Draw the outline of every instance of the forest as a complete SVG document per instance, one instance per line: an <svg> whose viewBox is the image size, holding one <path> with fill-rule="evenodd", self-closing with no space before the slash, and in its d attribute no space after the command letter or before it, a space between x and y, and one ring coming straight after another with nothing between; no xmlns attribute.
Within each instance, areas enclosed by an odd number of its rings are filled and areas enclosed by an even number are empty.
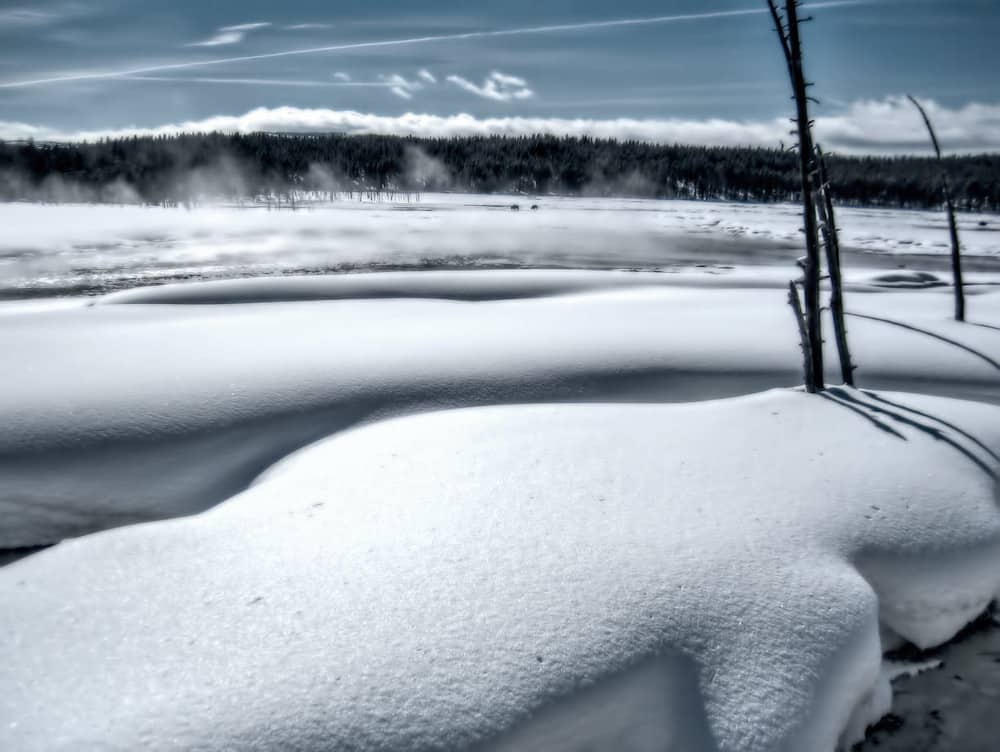
<svg viewBox="0 0 1000 752"><path fill-rule="evenodd" d="M256 133L252 134L210 133L110 139L87 143L0 142L0 200L69 201L176 204L205 200L338 199L361 195L388 196L425 191L673 198L766 202L797 201L801 185L796 154L775 149L687 146L555 136L422 138L378 135ZM831 155L829 165L834 198L846 205L903 208L934 208L942 205L942 166L931 157L859 157ZM947 157L943 162L958 209L966 211L1000 211L1000 154Z"/></svg>

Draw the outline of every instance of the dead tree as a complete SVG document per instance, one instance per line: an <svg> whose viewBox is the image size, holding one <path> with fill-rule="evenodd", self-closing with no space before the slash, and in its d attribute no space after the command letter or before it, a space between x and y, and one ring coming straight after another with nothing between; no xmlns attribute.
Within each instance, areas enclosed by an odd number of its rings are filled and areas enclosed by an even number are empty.
<svg viewBox="0 0 1000 752"><path fill-rule="evenodd" d="M811 347L809 339L797 286L795 281L789 281L789 295L788 300L793 312L797 325L800 338L800 344L803 356L804 366L805 373L808 373L811 366Z"/></svg>
<svg viewBox="0 0 1000 752"><path fill-rule="evenodd" d="M839 239L825 159L821 149L817 144L815 148L816 162L816 171L815 175L816 191L815 199L826 255L831 290L830 299L830 309L833 320L835 336L843 382L849 386L854 386L854 367L850 353L845 320Z"/></svg>
<svg viewBox="0 0 1000 752"><path fill-rule="evenodd" d="M808 89L811 85L806 79L803 73L800 25L805 19L798 18L798 0L785 0L784 16L779 10L775 0L767 1L785 56L796 105L795 119L801 180L801 191L804 213L804 227L806 250L803 285L805 325L808 343L808 364L805 370L805 385L808 392L815 393L824 389L822 330L820 298L820 248L817 217L813 188L813 175L816 169L809 111Z"/></svg>
<svg viewBox="0 0 1000 752"><path fill-rule="evenodd" d="M943 191L948 216L952 253L952 262L953 280L955 295L955 320L965 322L965 299L959 236L952 193L939 142L930 119L924 108L915 97L908 95L909 99L920 113L929 133L936 156L941 167Z"/></svg>

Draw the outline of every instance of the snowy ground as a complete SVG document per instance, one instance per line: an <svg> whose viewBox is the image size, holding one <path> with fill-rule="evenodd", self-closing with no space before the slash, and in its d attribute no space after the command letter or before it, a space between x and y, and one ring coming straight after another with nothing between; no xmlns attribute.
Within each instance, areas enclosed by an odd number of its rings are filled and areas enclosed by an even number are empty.
<svg viewBox="0 0 1000 752"><path fill-rule="evenodd" d="M858 740L893 701L881 654L904 640L926 649L947 642L1000 594L1000 263L986 240L970 277L969 324L953 322L947 278L932 256L894 255L918 240L931 255L938 234L903 212L884 216L879 250L849 267L847 310L861 390L833 389L823 397L801 394L796 332L785 298L795 221L791 208L725 207L727 225L708 226L722 205L671 203L659 214L640 202L541 202L541 210L459 206L462 197L446 197L429 213L368 206L300 213L16 207L9 247L35 242L35 258L60 292L133 287L162 259L198 277L299 269L300 255L347 253L389 264L386 248L413 263L431 245L447 250L474 236L515 266L574 264L610 243L605 266L656 266L672 273L555 270L398 272L213 282L135 289L96 299L21 300L0 305L0 351L6 354L0 405L0 549L26 548L80 536L0 568L0 749L423 749L832 750ZM1000 688L974 656L960 673L977 677L977 695L949 695L943 684L893 706L911 732L933 708L947 719L940 740L982 717ZM668 238L702 258L632 264ZM879 213L857 212L853 238L872 231ZM95 277L72 266L80 258L105 260ZM19 282L8 297L27 297Z"/></svg>
<svg viewBox="0 0 1000 752"><path fill-rule="evenodd" d="M362 274L343 277L208 283L127 292L86 307L15 306L0 318L0 352L7 353L6 388L0 396L0 512L12 522L0 530L0 548L38 545L107 526L199 511L236 493L277 458L315 440L358 423L421 410L488 404L562 401L682 402L745 394L800 383L801 358L784 286L714 287L677 285L679 277L653 274L524 270ZM949 291L935 287L911 290L861 286L848 297L850 330L860 383L868 387L957 396L1000 404L1000 331L988 324L1000 320L1000 292L989 286L970 298L970 324L951 322Z"/></svg>
<svg viewBox="0 0 1000 752"><path fill-rule="evenodd" d="M523 749L832 750L840 737L849 742L889 709L890 691L881 672L880 623L924 648L943 642L984 609L1000 589L1000 527L995 474L1000 467L1000 408L912 395L836 392L828 399L778 390L749 398L684 405L546 405L441 411L377 423L314 445L266 472L249 490L204 515L84 537L0 569L0 637L6 657L0 680L0 740L13 749L135 748L151 741L158 748L432 749Z"/></svg>
<svg viewBox="0 0 1000 752"><path fill-rule="evenodd" d="M424 194L419 202L379 203L338 202L293 212L227 208L177 209L101 206L0 205L0 299L102 292L158 282L377 268L422 268L443 266L682 269L694 266L789 264L800 254L798 207L790 205L757 205L704 202ZM885 268L903 266L943 272L949 241L943 213L844 209L840 215L848 265ZM961 215L962 236L970 270L995 270L1000 251L1000 219L990 215ZM522 207L517 213L508 208L515 202Z"/></svg>

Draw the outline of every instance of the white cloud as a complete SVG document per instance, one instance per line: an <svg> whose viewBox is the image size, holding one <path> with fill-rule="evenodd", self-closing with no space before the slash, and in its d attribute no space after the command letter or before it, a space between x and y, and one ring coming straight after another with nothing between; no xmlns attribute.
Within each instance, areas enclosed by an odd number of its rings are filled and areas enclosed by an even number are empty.
<svg viewBox="0 0 1000 752"><path fill-rule="evenodd" d="M418 76L425 81L431 84L437 84L437 78L430 72L426 69L422 69L418 72Z"/></svg>
<svg viewBox="0 0 1000 752"><path fill-rule="evenodd" d="M412 100L414 93L424 89L424 84L419 80L409 80L397 73L387 75L379 75L379 81L383 82L390 87L390 91L397 96L406 100Z"/></svg>
<svg viewBox="0 0 1000 752"><path fill-rule="evenodd" d="M271 26L271 22L254 22L242 24L222 27L221 26L220 31L228 31L243 32L250 31Z"/></svg>
<svg viewBox="0 0 1000 752"><path fill-rule="evenodd" d="M212 47L236 44L242 41L246 37L249 32L271 26L270 22L254 22L249 23L227 26L219 28L216 35L206 40L189 44L186 46L199 47Z"/></svg>
<svg viewBox="0 0 1000 752"><path fill-rule="evenodd" d="M297 24L285 26L285 30L298 31L327 29L332 28L332 25L323 23L301 23Z"/></svg>
<svg viewBox="0 0 1000 752"><path fill-rule="evenodd" d="M241 32L221 32L203 41L190 43L188 46L197 47L210 47L221 46L239 43L244 39L245 34Z"/></svg>
<svg viewBox="0 0 1000 752"><path fill-rule="evenodd" d="M70 2L49 3L44 9L23 6L0 9L0 29L7 27L38 27L55 25L69 19L93 14L97 9L82 2Z"/></svg>
<svg viewBox="0 0 1000 752"><path fill-rule="evenodd" d="M863 100L854 102L837 114L817 117L817 132L820 139L844 151L880 153L884 152L929 153L931 147L924 123L913 105L903 96L893 96L880 100ZM1000 151L1000 104L972 103L956 109L948 108L928 99L922 102L933 122L944 150L948 153L962 153Z"/></svg>
<svg viewBox="0 0 1000 752"><path fill-rule="evenodd" d="M484 81L482 85L478 85L462 77L455 75L448 76L447 80L465 90L478 96L496 101L506 101L527 99L534 97L534 92L527 86L527 82L523 79L496 71L492 71Z"/></svg>
<svg viewBox="0 0 1000 752"><path fill-rule="evenodd" d="M26 8L12 8L5 10L0 10L0 26L29 26L44 25L50 23L58 18L58 16L50 12L34 10Z"/></svg>
<svg viewBox="0 0 1000 752"><path fill-rule="evenodd" d="M744 121L725 119L572 119L533 117L476 118L470 114L440 115L409 113L395 117L340 110L283 107L255 109L242 115L216 117L153 128L127 128L99 131L68 131L0 120L0 138L67 141L92 140L109 137L215 131L248 133L258 131L375 133L441 137L457 135L527 135L539 133L637 140L649 142L736 146L743 145L773 147L790 141L788 120L783 116L768 120ZM901 96L882 100L856 102L834 115L817 117L817 136L828 152L872 154L913 153L924 155L931 153L921 118ZM945 150L950 153L1000 152L1000 104L972 104L953 110L928 100L925 104L938 129Z"/></svg>
<svg viewBox="0 0 1000 752"><path fill-rule="evenodd" d="M344 72L336 72L333 74L333 78L339 81L344 82L349 82L352 80L350 75Z"/></svg>

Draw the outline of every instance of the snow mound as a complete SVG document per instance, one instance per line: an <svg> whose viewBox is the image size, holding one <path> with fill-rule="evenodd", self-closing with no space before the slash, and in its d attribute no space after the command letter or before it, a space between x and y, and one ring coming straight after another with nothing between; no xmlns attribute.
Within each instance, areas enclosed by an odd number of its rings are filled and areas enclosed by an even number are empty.
<svg viewBox="0 0 1000 752"><path fill-rule="evenodd" d="M443 270L311 275L264 276L245 279L174 283L132 288L91 299L88 305L152 304L207 305L321 301L417 299L477 302L531 299L583 293L647 288L764 289L787 291L790 273L788 268L698 264L656 271L538 269L496 270ZM874 274L869 270L856 270L847 275L844 286L848 292L869 293L890 289L923 289L949 286L931 272L907 271ZM1000 284L996 274L968 273L966 279L972 295Z"/></svg>
<svg viewBox="0 0 1000 752"><path fill-rule="evenodd" d="M288 283L323 295L396 290L440 299L321 300L245 305L103 305L71 309L19 308L0 325L0 351L6 354L0 405L0 549L39 545L113 526L197 513L243 490L263 469L303 446L359 423L423 410L489 404L584 401L689 401L746 394L801 383L801 359L784 290L632 285L628 274L511 272L497 276L464 272L427 276L417 273L386 278L376 274ZM1000 403L1000 334L996 329L946 320L952 306L947 294L932 290L849 295L849 333L860 383L870 387L936 393ZM1000 293L977 295L973 314L1000 323ZM233 299L253 300L262 282L223 285ZM161 293L194 298L218 288L205 284ZM833 380L836 358L831 341L827 356ZM514 299L459 300L498 295Z"/></svg>
<svg viewBox="0 0 1000 752"><path fill-rule="evenodd" d="M789 391L690 405L551 405L486 407L406 416L342 433L279 462L242 495L196 517L113 530L71 541L0 570L0 748L23 751L94 748L368 750L455 749L541 749L827 750L849 742L884 710L889 689L881 668L880 622L921 647L948 638L1000 590L1000 407L929 397L832 389L825 397Z"/></svg>
<svg viewBox="0 0 1000 752"><path fill-rule="evenodd" d="M872 283L878 286L901 289L925 288L947 286L946 282L942 281L938 276L930 272L914 271L901 271L877 275L872 278Z"/></svg>
<svg viewBox="0 0 1000 752"><path fill-rule="evenodd" d="M140 288L109 294L96 299L94 304L217 304L339 300L418 298L463 301L509 300L544 297L597 290L663 285L665 278L661 272L640 272L572 270L492 270L486 271L464 270L458 271L395 272L273 277L171 284Z"/></svg>

